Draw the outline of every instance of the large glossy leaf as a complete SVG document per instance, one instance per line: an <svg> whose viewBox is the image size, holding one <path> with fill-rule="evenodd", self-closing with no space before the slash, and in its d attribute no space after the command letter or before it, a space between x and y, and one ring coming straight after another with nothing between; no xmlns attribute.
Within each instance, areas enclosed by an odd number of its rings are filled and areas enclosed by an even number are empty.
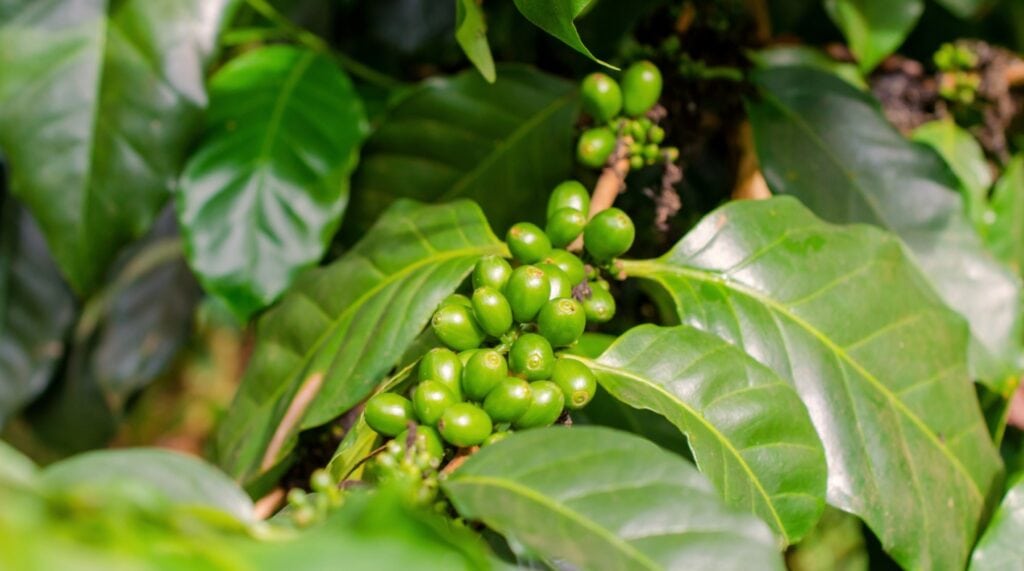
<svg viewBox="0 0 1024 571"><path fill-rule="evenodd" d="M940 4L955 15L961 18L968 18L979 14L985 8L997 4L991 0L936 0L937 3Z"/></svg>
<svg viewBox="0 0 1024 571"><path fill-rule="evenodd" d="M428 81L395 107L368 142L353 184L353 201L344 220L343 233L352 241L360 239L368 226L394 199L405 197L425 201L443 201L470 197L483 207L496 231L502 233L514 222L532 218L540 222L550 188L571 174L572 162L572 126L577 116L578 98L572 84L523 66L500 66L498 82L489 85L474 71L468 71L452 78Z"/></svg>
<svg viewBox="0 0 1024 571"><path fill-rule="evenodd" d="M626 274L652 281L653 292L669 316L727 339L795 385L824 444L828 469L828 503L862 517L897 561L909 568L958 567L966 561L986 499L1001 474L1001 462L987 432L966 367L966 328L961 319L941 302L894 237L869 226L838 227L822 222L792 197L732 203L710 214L667 254L657 260L624 262Z"/></svg>
<svg viewBox="0 0 1024 571"><path fill-rule="evenodd" d="M989 248L999 260L1010 265L1019 275L1024 276L1024 155L1019 155L1012 159L994 188L991 203L993 218L986 230L986 238Z"/></svg>
<svg viewBox="0 0 1024 571"><path fill-rule="evenodd" d="M65 350L65 343L75 316L75 303L71 292L64 282L47 248L44 237L28 212L13 200L0 194L0 425L46 389Z"/></svg>
<svg viewBox="0 0 1024 571"><path fill-rule="evenodd" d="M14 0L0 26L0 52L3 56L3 71L0 75L0 146L10 162L13 191L35 215L64 274L77 291L87 294L97 285L120 245L144 234L173 185L206 101L204 82L205 67L214 52L218 32L230 9L233 0L144 0L110 1Z"/></svg>
<svg viewBox="0 0 1024 571"><path fill-rule="evenodd" d="M855 64L837 61L820 49L804 45L776 45L752 52L748 55L756 65L763 68L790 66L804 66L819 69L833 74L859 89L867 90L869 88L862 73Z"/></svg>
<svg viewBox="0 0 1024 571"><path fill-rule="evenodd" d="M1024 549L1020 543L1024 535L1024 475L1020 475L1013 482L972 555L969 571L1006 571L1024 568Z"/></svg>
<svg viewBox="0 0 1024 571"><path fill-rule="evenodd" d="M348 202L349 177L357 162L359 147L369 128L359 97L344 72L326 55L287 46L272 46L248 53L228 63L211 80L207 128L201 145L188 161L176 200L189 260L207 290L221 298L243 319L271 303L288 287L298 273L320 259Z"/></svg>
<svg viewBox="0 0 1024 571"><path fill-rule="evenodd" d="M597 361L582 359L596 373L602 387L630 406L654 411L671 421L687 436L697 467L709 478L729 505L755 513L770 525L787 543L795 543L815 524L824 507L827 471L822 447L806 409L792 385L736 347L715 336L689 326L661 327L643 324L622 335Z"/></svg>
<svg viewBox="0 0 1024 571"><path fill-rule="evenodd" d="M516 6L525 18L537 26L595 62L613 69L618 69L597 58L583 43L573 21L590 5L593 0L514 0Z"/></svg>
<svg viewBox="0 0 1024 571"><path fill-rule="evenodd" d="M983 230L989 188L992 184L992 176L980 144L969 132L959 126L950 118L925 123L913 131L912 139L930 146L940 155L956 175L960 183L959 188L970 217L976 229Z"/></svg>
<svg viewBox="0 0 1024 571"><path fill-rule="evenodd" d="M1014 369L1021 330L1021 289L1019 280L988 254L964 213L955 178L940 158L929 149L906 141L884 118L873 99L826 73L811 69L790 67L755 73L764 96L749 106L759 159L766 179L773 191L795 195L819 216L836 223L865 222L889 229L901 237L944 301L968 319L972 334L970 366L975 379L998 380Z"/></svg>
<svg viewBox="0 0 1024 571"><path fill-rule="evenodd" d="M38 473L38 469L32 460L5 442L0 441L0 487L8 486L29 487L34 485Z"/></svg>
<svg viewBox="0 0 1024 571"><path fill-rule="evenodd" d="M442 206L421 206L405 200L392 206L360 243L333 264L306 274L283 300L260 320L254 354L234 403L220 429L217 446L220 463L232 476L248 480L276 464L293 446L295 433L301 428L316 426L337 417L365 398L400 358L427 322L436 305L459 285L481 255L505 252L503 244L492 234L480 209L466 200Z"/></svg>
<svg viewBox="0 0 1024 571"><path fill-rule="evenodd" d="M477 0L455 0L456 22L455 38L468 58L489 83L493 83L496 78L495 66L487 38L487 29L484 12Z"/></svg>
<svg viewBox="0 0 1024 571"><path fill-rule="evenodd" d="M708 482L689 463L643 439L627 433L596 427L557 428L523 431L470 457L441 486L461 516L478 520L513 540L521 542L548 560L557 561L572 568L593 570L686 569L783 569L782 562L768 528L754 517L726 508Z"/></svg>
<svg viewBox="0 0 1024 571"><path fill-rule="evenodd" d="M871 70L880 62L899 47L913 28L924 9L924 0L894 0L887 2L879 2L875 0L825 0L825 7L830 17L842 31L862 70L866 72Z"/></svg>

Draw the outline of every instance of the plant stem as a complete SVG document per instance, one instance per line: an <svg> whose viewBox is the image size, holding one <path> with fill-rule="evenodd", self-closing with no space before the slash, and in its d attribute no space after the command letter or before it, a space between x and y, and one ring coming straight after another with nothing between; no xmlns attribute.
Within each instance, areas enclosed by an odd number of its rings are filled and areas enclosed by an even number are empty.
<svg viewBox="0 0 1024 571"><path fill-rule="evenodd" d="M297 25L271 5L267 0L246 0L247 4L255 11L290 35L294 40L311 50L331 55L347 71L366 82L383 88L392 89L403 87L403 82L378 71L366 65L343 53L333 50L327 42L317 35Z"/></svg>

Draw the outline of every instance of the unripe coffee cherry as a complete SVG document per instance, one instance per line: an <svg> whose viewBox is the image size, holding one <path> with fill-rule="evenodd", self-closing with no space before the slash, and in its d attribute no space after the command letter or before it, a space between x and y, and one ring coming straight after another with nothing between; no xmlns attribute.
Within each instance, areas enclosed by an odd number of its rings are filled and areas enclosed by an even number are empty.
<svg viewBox="0 0 1024 571"><path fill-rule="evenodd" d="M506 240L510 251L515 258L525 264L532 264L542 259L551 249L551 242L547 235L536 225L526 222L521 222L512 226L507 233Z"/></svg>
<svg viewBox="0 0 1024 571"><path fill-rule="evenodd" d="M509 375L508 364L505 358L498 352L490 349L478 350L469 360L464 367L463 378L463 391L467 399L483 401L490 391Z"/></svg>
<svg viewBox="0 0 1024 571"><path fill-rule="evenodd" d="M592 282L590 289L591 293L589 297L585 297L581 302L588 322L601 324L611 320L615 313L616 307L614 298L608 290Z"/></svg>
<svg viewBox="0 0 1024 571"><path fill-rule="evenodd" d="M509 365L513 372L529 380L549 379L552 373L554 364L554 356L550 342L539 334L527 333L519 337L513 344L509 353Z"/></svg>
<svg viewBox="0 0 1024 571"><path fill-rule="evenodd" d="M581 85L581 93L584 109L599 123L608 122L620 113L622 106L622 92L617 82L606 74L598 72L585 77Z"/></svg>
<svg viewBox="0 0 1024 571"><path fill-rule="evenodd" d="M434 314L431 324L434 332L444 344L454 350L461 351L478 347L484 340L485 334L477 322L470 307L466 307L455 303L441 306Z"/></svg>
<svg viewBox="0 0 1024 571"><path fill-rule="evenodd" d="M524 429L548 426L554 423L562 413L564 406L564 396L560 388L550 381L541 380L531 383L531 402L526 411L512 424L518 429Z"/></svg>
<svg viewBox="0 0 1024 571"><path fill-rule="evenodd" d="M518 419L527 409L531 401L531 389L527 381L513 377L507 377L491 390L483 404L484 410L489 414L493 421L500 422L512 422Z"/></svg>
<svg viewBox="0 0 1024 571"><path fill-rule="evenodd" d="M622 77L623 107L626 114L632 116L641 116L655 105L660 97L662 88L662 77L660 72L654 64L648 61L642 61L633 64L625 71Z"/></svg>
<svg viewBox="0 0 1024 571"><path fill-rule="evenodd" d="M553 249L544 259L541 265L546 264L552 264L557 266L565 272L569 279L570 283L574 286L583 281L585 277L585 268L583 262L575 255L565 250L559 249Z"/></svg>
<svg viewBox="0 0 1024 571"><path fill-rule="evenodd" d="M412 404L406 397L393 393L384 392L374 396L367 402L364 411L364 417L369 427L380 434L387 436L395 436L407 428L408 423L416 421Z"/></svg>
<svg viewBox="0 0 1024 571"><path fill-rule="evenodd" d="M499 291L503 290L512 272L511 266L505 259L498 256L491 255L482 257L477 263L472 274L472 282L474 289L486 286L491 287Z"/></svg>
<svg viewBox="0 0 1024 571"><path fill-rule="evenodd" d="M503 294L498 290L488 285L475 289L472 298L473 307L475 316L482 329L489 335L496 337L500 336L512 327L513 319L511 308Z"/></svg>
<svg viewBox="0 0 1024 571"><path fill-rule="evenodd" d="M591 401L597 391L597 379L591 370L581 362L567 358L560 358L556 361L551 380L561 389L565 397L566 407L574 410L582 408Z"/></svg>
<svg viewBox="0 0 1024 571"><path fill-rule="evenodd" d="M609 129L605 127L600 127L587 130L579 138L577 149L577 160L585 166L593 168L602 168L614 150L616 142L615 134Z"/></svg>
<svg viewBox="0 0 1024 571"><path fill-rule="evenodd" d="M549 198L547 208L546 217L550 218L554 212L563 208L570 208L584 213L585 214L589 212L590 196L588 190L579 181L573 180L567 180L558 184L552 192Z"/></svg>
<svg viewBox="0 0 1024 571"><path fill-rule="evenodd" d="M569 208L563 208L555 212L549 217L545 228L545 232L549 237L551 245L556 248L561 248L567 245L577 238L582 232L587 222L587 217L583 212Z"/></svg>
<svg viewBox="0 0 1024 571"><path fill-rule="evenodd" d="M549 299L550 283L543 270L529 265L519 267L514 270L504 291L504 295L510 304L515 321L522 323L529 322L533 320L543 304Z"/></svg>
<svg viewBox="0 0 1024 571"><path fill-rule="evenodd" d="M537 267L543 271L549 282L550 288L549 299L567 298L572 296L572 289L574 285L566 273L559 267L553 264L539 264Z"/></svg>
<svg viewBox="0 0 1024 571"><path fill-rule="evenodd" d="M420 423L431 426L437 423L443 411L460 400L441 382L428 380L420 383L415 387L412 400L413 408Z"/></svg>
<svg viewBox="0 0 1024 571"><path fill-rule="evenodd" d="M434 459L440 462L444 456L444 447L438 432L433 428L429 426L420 425L415 428L416 432L413 443L426 452L430 458ZM409 441L409 429L407 429L395 437L395 441L398 442L402 449L407 449L407 445Z"/></svg>
<svg viewBox="0 0 1024 571"><path fill-rule="evenodd" d="M466 447L480 444L492 433L493 425L491 418L478 406L468 403L457 403L445 411L438 423L438 430L443 438L451 444L460 447Z"/></svg>
<svg viewBox="0 0 1024 571"><path fill-rule="evenodd" d="M582 334L586 325L586 317L583 306L574 299L568 298L549 300L540 310L537 321L539 333L544 337L554 346L567 346L576 342Z"/></svg>
<svg viewBox="0 0 1024 571"><path fill-rule="evenodd" d="M635 237L635 229L632 221L626 213L619 209L613 207L602 211L593 217L587 225L584 231L584 245L587 251L596 259L600 261L610 260L626 252L631 247Z"/></svg>
<svg viewBox="0 0 1024 571"><path fill-rule="evenodd" d="M432 380L442 384L451 391L457 400L461 400L462 363L457 354L446 348L434 348L427 352L422 358L418 368L418 377L420 381Z"/></svg>

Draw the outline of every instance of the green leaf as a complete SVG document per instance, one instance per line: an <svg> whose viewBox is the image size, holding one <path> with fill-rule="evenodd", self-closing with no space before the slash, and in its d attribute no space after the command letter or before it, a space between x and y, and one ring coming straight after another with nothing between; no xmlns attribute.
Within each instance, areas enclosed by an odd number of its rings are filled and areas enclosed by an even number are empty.
<svg viewBox="0 0 1024 571"><path fill-rule="evenodd" d="M765 68L791 66L802 66L815 68L832 73L861 90L868 90L869 86L856 65L835 60L819 49L803 45L779 45L762 49L749 54L753 62L760 68Z"/></svg>
<svg viewBox="0 0 1024 571"><path fill-rule="evenodd" d="M220 464L231 476L248 481L277 464L292 449L298 429L317 426L337 417L365 398L400 358L426 324L437 305L462 282L481 255L506 253L504 245L492 234L479 207L467 201L428 207L401 200L390 208L359 244L329 266L306 273L280 303L259 320L256 347L237 396L218 433L217 448Z"/></svg>
<svg viewBox="0 0 1024 571"><path fill-rule="evenodd" d="M993 217L986 230L986 238L988 246L995 256L1015 270L1018 275L1024 276L1024 155L1018 155L1012 159L994 188L991 203Z"/></svg>
<svg viewBox="0 0 1024 571"><path fill-rule="evenodd" d="M588 427L560 427L524 431L477 452L441 484L443 489L461 516L481 521L510 539L524 544L546 559L563 563L557 566L592 570L687 569L707 568L712 560L716 569L783 569L772 535L764 524L753 517L727 508L704 478L688 462L637 436L604 428Z"/></svg>
<svg viewBox="0 0 1024 571"><path fill-rule="evenodd" d="M825 6L829 16L840 29L847 40L850 49L857 58L860 67L865 73L870 71L886 57L899 48L915 25L924 10L923 0L895 0L885 3L872 0L825 0Z"/></svg>
<svg viewBox="0 0 1024 571"><path fill-rule="evenodd" d="M991 0L936 0L936 2L944 7L957 17L964 19L976 16L984 9L995 3Z"/></svg>
<svg viewBox="0 0 1024 571"><path fill-rule="evenodd" d="M736 201L709 214L671 251L657 260L622 262L625 273L651 281L660 304L678 320L717 335L739 347L795 385L824 444L828 470L828 503L862 517L896 561L909 568L960 567L966 562L987 497L1001 474L1001 461L988 435L965 364L966 330L961 319L941 302L894 237L869 226L838 227L824 223L793 198L784 197L763 201Z"/></svg>
<svg viewBox="0 0 1024 571"><path fill-rule="evenodd" d="M487 38L487 29L484 12L477 0L455 0L456 12L455 38L468 58L489 83L494 83L496 78L495 66Z"/></svg>
<svg viewBox="0 0 1024 571"><path fill-rule="evenodd" d="M811 69L790 67L754 73L754 78L762 86L763 98L748 105L760 164L772 191L795 195L820 217L835 223L865 222L899 234L944 301L966 318L971 329L970 365L973 378L985 381L1000 379L1015 368L1021 329L1021 289L1019 280L989 254L966 218L953 174L933 151L905 140L883 117L874 99L826 73Z"/></svg>
<svg viewBox="0 0 1024 571"><path fill-rule="evenodd" d="M933 148L949 166L960 182L959 188L969 217L978 231L983 230L989 188L992 184L992 175L990 171L981 146L971 134L956 124L951 118L926 123L918 127L911 135L912 140L925 144Z"/></svg>
<svg viewBox="0 0 1024 571"><path fill-rule="evenodd" d="M31 487L35 485L38 469L33 461L4 441L0 441L0 487Z"/></svg>
<svg viewBox="0 0 1024 571"><path fill-rule="evenodd" d="M1024 535L1024 473L1014 480L984 534L979 541L971 558L969 571L1007 570L1024 568L1024 552L1021 548L1021 539Z"/></svg>
<svg viewBox="0 0 1024 571"><path fill-rule="evenodd" d="M824 507L827 471L823 449L806 409L792 385L736 347L715 336L689 326L663 327L642 324L623 335L596 361L581 359L595 372L602 387L618 399L635 408L651 410L667 418L687 436L697 467L710 479L730 506L758 514L787 544L795 543L814 526Z"/></svg>
<svg viewBox="0 0 1024 571"><path fill-rule="evenodd" d="M299 272L320 260L348 202L349 177L357 162L359 147L369 128L361 103L348 78L326 55L281 45L249 52L226 65L211 79L207 129L201 144L187 164L176 199L189 261L207 290L225 301L242 320L273 302L290 285Z"/></svg>
<svg viewBox="0 0 1024 571"><path fill-rule="evenodd" d="M514 0L515 5L523 16L535 25L597 63L612 69L619 69L597 58L583 43L575 26L574 22L593 0Z"/></svg>
<svg viewBox="0 0 1024 571"><path fill-rule="evenodd" d="M65 341L75 317L75 304L72 294L64 282L47 248L43 235L29 213L12 199L0 194L0 427L9 418L37 397L48 387L65 350Z"/></svg>
<svg viewBox="0 0 1024 571"><path fill-rule="evenodd" d="M231 514L241 521L251 521L255 519L252 502L238 486L214 467L194 457L168 450L139 448L135 449L108 450L85 453L51 465L42 471L40 481L42 485L56 491L82 486L104 487L119 483L137 483L158 491L173 503L189 506L210 506Z"/></svg>
<svg viewBox="0 0 1024 571"><path fill-rule="evenodd" d="M204 83L205 67L213 55L219 30L231 11L232 0L126 0L121 2L40 0L20 0L8 10L0 29L0 48L4 70L0 77L0 146L10 163L13 192L37 218L61 269L78 293L90 293L99 283L120 246L144 234L172 188L206 102Z"/></svg>
<svg viewBox="0 0 1024 571"><path fill-rule="evenodd" d="M578 112L578 95L571 83L521 66L501 66L498 80L490 86L476 72L468 71L451 78L427 81L396 106L367 143L360 167L353 182L353 198L342 231L353 242L361 238L369 224L395 199L403 197L424 201L445 201L468 197L481 205L496 231L502 234L510 225L526 218L542 222L547 196L552 188L571 174L573 151L572 131Z"/></svg>

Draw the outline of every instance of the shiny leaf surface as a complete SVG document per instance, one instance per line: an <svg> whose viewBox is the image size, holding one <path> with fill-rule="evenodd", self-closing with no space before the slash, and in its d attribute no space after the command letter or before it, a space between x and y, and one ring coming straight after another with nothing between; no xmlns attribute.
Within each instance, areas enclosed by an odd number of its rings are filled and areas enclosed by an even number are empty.
<svg viewBox="0 0 1024 571"><path fill-rule="evenodd" d="M1001 475L1001 461L989 437L965 364L966 330L961 319L941 302L894 237L870 226L837 227L822 222L792 197L733 203L708 214L673 250L657 260L624 262L626 274L650 280L661 307L672 317L728 340L793 384L806 406L824 446L829 472L828 503L861 517L880 538L884 547L902 565L913 568L963 565L973 543L986 498Z"/></svg>
<svg viewBox="0 0 1024 571"><path fill-rule="evenodd" d="M588 427L525 430L475 453L441 485L460 515L482 522L547 559L562 562L575 568L595 570L650 569L703 569L713 565L715 569L784 569L769 529L754 517L727 509L707 481L688 462L637 436L604 428Z"/></svg>
<svg viewBox="0 0 1024 571"><path fill-rule="evenodd" d="M1021 539L1024 535L1024 476L1019 476L1011 485L1001 504L993 516L985 533L979 541L972 556L969 571L1008 570L1024 568L1024 551L1021 547Z"/></svg>
<svg viewBox="0 0 1024 571"><path fill-rule="evenodd" d="M504 253L504 245L493 235L478 207L467 201L429 207L402 200L390 208L359 244L334 263L305 274L279 304L259 320L256 346L238 394L218 434L217 447L220 464L231 476L247 480L274 466L292 448L297 430L322 424L342 414L366 397L400 358L426 324L437 305L461 283L481 255Z"/></svg>
<svg viewBox="0 0 1024 571"><path fill-rule="evenodd" d="M928 122L915 129L912 135L913 140L930 146L938 153L952 170L960 182L959 188L969 216L977 229L982 230L984 223L988 191L992 183L992 176L980 145L970 133L956 124L951 118Z"/></svg>
<svg viewBox="0 0 1024 571"><path fill-rule="evenodd" d="M920 0L896 0L884 3L871 0L825 0L825 5L828 15L843 33L862 70L866 72L870 71L887 56L898 49L913 28L924 9L924 2Z"/></svg>
<svg viewBox="0 0 1024 571"><path fill-rule="evenodd" d="M883 117L874 99L826 73L792 66L754 74L763 91L761 99L748 105L761 167L772 191L795 195L819 216L835 223L865 222L897 233L945 302L967 318L972 333L970 365L973 378L985 381L1000 379L1015 368L1021 329L1021 288L1019 280L989 255L966 217L953 174L935 153L905 140Z"/></svg>
<svg viewBox="0 0 1024 571"><path fill-rule="evenodd" d="M480 4L475 0L455 0L456 12L456 27L455 36L457 41L467 57L489 83L493 83L496 78L495 66L487 39L487 29L484 12Z"/></svg>
<svg viewBox="0 0 1024 571"><path fill-rule="evenodd" d="M555 185L569 176L572 166L572 129L578 110L577 93L569 82L520 66L500 66L497 83L489 84L473 70L446 79L430 80L402 100L386 118L365 146L361 165L353 182L353 201L341 230L351 243L361 238L369 224L395 199L405 197L428 202L470 198L482 206L496 232L503 234L511 224L524 219L543 220L547 196Z"/></svg>
<svg viewBox="0 0 1024 571"><path fill-rule="evenodd" d="M663 327L642 324L622 335L597 361L583 360L595 372L602 387L618 399L633 407L654 411L671 421L688 439L697 466L715 485L726 503L738 509L752 511L772 527L787 544L797 542L814 524L824 508L827 471L822 447L803 402L790 384L736 347L708 333L687 326Z"/></svg>
<svg viewBox="0 0 1024 571"><path fill-rule="evenodd" d="M597 63L613 69L618 69L599 59L584 45L574 24L575 19L590 5L593 0L514 0L516 6L524 17L535 25Z"/></svg>
<svg viewBox="0 0 1024 571"><path fill-rule="evenodd" d="M991 203L993 218L991 223L986 229L986 238L989 248L995 256L1015 270L1019 276L1024 276L1024 155L1019 155L1012 159L994 188Z"/></svg>
<svg viewBox="0 0 1024 571"><path fill-rule="evenodd" d="M177 204L189 261L207 290L220 297L243 319L274 301L288 287L298 273L320 259L348 202L349 176L355 166L360 145L369 127L361 103L349 79L327 56L287 46L272 46L244 54L230 62L211 79L206 134L184 171Z"/></svg>
<svg viewBox="0 0 1024 571"><path fill-rule="evenodd" d="M3 56L3 72L0 76L0 146L10 163L13 192L36 217L61 269L77 292L90 293L97 285L120 246L144 234L174 185L188 143L197 128L205 102L204 69L214 52L217 35L233 4L232 0L152 0L104 1L18 0L12 3L0 27L0 52Z"/></svg>

